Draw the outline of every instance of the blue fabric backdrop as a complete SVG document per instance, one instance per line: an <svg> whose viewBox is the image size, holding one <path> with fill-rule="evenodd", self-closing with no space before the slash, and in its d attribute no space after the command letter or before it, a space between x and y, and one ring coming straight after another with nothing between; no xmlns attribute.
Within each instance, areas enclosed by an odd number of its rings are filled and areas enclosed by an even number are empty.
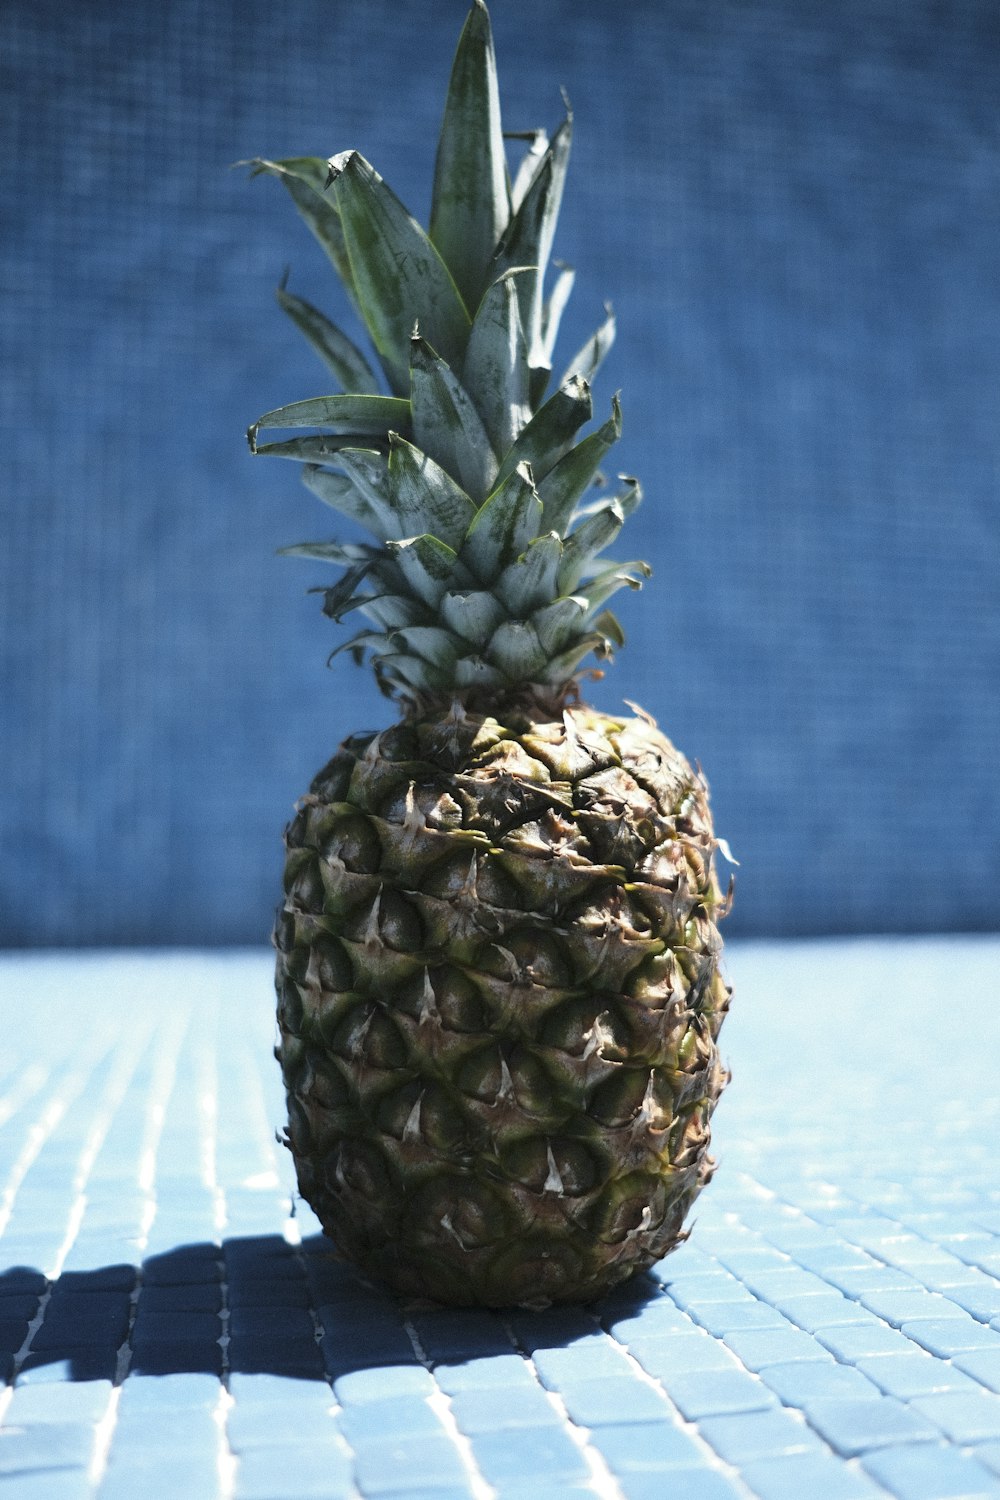
<svg viewBox="0 0 1000 1500"><path fill-rule="evenodd" d="M557 253L579 268L563 349L570 354L614 298L620 339L598 387L602 408L621 386L626 420L618 468L641 475L648 495L626 555L651 558L655 580L622 610L631 641L594 701L640 700L711 778L719 826L742 861L733 934L987 928L1000 926L998 807L1000 244L999 13L993 0L631 0L494 0L506 125L554 124L565 84L579 125ZM259 941L278 892L280 825L343 733L388 722L392 710L350 663L323 664L338 636L305 588L327 578L320 568L274 557L276 546L328 532L330 515L299 486L293 467L251 460L242 430L260 411L323 389L322 371L272 300L286 263L295 289L341 315L344 300L279 186L228 168L238 158L362 148L421 217L427 212L437 120L465 2L136 0L6 0L3 23L3 510L2 941L21 944Z"/></svg>

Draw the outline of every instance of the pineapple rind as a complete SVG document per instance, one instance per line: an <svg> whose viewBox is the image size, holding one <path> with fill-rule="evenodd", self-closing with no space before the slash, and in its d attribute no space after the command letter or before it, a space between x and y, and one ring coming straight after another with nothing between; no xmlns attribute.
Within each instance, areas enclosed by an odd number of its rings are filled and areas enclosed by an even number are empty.
<svg viewBox="0 0 1000 1500"><path fill-rule="evenodd" d="M726 908L712 870L715 844L704 781L650 721L617 719L579 705L546 722L516 711L506 721L461 711L349 740L316 779L287 834L286 897L276 928L281 1063L289 1102L289 1138L302 1190L340 1253L405 1293L455 1304L532 1305L592 1299L657 1260L683 1237L683 1218L712 1171L708 1121L726 1079L715 1042L730 994L719 972L718 918Z"/></svg>

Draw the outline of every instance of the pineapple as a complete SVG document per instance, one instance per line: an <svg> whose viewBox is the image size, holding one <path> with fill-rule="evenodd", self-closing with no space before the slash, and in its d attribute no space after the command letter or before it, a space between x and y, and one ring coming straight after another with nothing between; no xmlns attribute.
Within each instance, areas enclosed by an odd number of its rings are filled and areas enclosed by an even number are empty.
<svg viewBox="0 0 1000 1500"><path fill-rule="evenodd" d="M281 287L278 300L324 361L339 391L267 412L250 430L251 449L301 462L306 486L374 540L318 541L283 550L342 568L323 603L333 621L357 610L367 627L337 648L370 660L380 686L402 710L394 728L349 737L317 777L286 833L285 899L276 924L279 1052L299 1186L339 1253L404 1294L450 1304L536 1307L592 1299L659 1259L682 1239L685 1214L712 1173L708 1121L727 1078L716 1045L730 993L720 974L717 920L728 909L713 872L714 838L705 782L642 710L611 716L586 706L578 690L586 657L608 658L623 636L605 601L620 588L639 588L648 566L603 557L641 496L634 478L603 494L599 469L621 433L618 398L605 421L580 438L593 413L590 383L615 334L611 312L548 395L555 337L573 277L565 267L543 293L570 148L570 111L551 137L532 132L516 175L508 175L488 11L475 0L458 44L439 141L429 233L423 230L360 153L253 163L281 180L336 269L370 337L381 373L320 311ZM309 430L263 443L264 430Z"/></svg>

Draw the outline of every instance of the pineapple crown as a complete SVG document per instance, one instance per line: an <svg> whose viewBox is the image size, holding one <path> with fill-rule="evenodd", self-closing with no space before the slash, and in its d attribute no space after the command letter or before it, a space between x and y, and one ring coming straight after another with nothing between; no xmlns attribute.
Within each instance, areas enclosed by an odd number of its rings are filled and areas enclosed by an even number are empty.
<svg viewBox="0 0 1000 1500"><path fill-rule="evenodd" d="M324 613L337 621L356 609L370 625L339 647L360 662L369 652L380 687L412 714L446 701L487 702L527 695L560 704L574 693L585 657L608 658L624 636L604 601L622 587L638 588L650 570L644 562L616 563L600 558L642 496L637 481L622 475L620 493L586 499L622 427L618 397L604 425L577 439L593 414L590 382L615 337L612 313L572 359L553 394L547 396L559 323L573 283L573 271L560 265L547 297L544 288L570 151L571 109L550 139L543 130L510 137L528 144L513 180L508 172L489 15L482 0L475 0L459 40L438 144L429 232L425 232L360 152L252 163L254 170L278 176L335 268L371 340L389 395L364 354L316 308L280 286L277 300L320 356L340 390L265 413L248 431L251 450L301 462L305 483L320 499L373 534L376 543L319 541L283 548L285 554L329 561L345 571L324 593ZM311 428L307 434L260 444L262 430Z"/></svg>

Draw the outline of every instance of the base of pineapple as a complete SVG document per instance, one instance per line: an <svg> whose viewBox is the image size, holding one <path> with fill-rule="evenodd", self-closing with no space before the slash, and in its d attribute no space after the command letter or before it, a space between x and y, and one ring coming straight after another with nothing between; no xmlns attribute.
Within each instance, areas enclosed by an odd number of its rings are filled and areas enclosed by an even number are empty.
<svg viewBox="0 0 1000 1500"><path fill-rule="evenodd" d="M404 1294L456 1305L529 1306L591 1300L658 1260L679 1242L689 1207L711 1174L709 1118L727 1078L715 1041L730 998L719 971L717 919L727 908L712 871L714 841L704 781L647 717L615 718L578 705L540 722L526 709L509 706L501 718L456 710L349 740L316 779L287 833L286 899L276 927L279 1049L289 1105L288 1137L302 1191L340 1254Z"/></svg>

